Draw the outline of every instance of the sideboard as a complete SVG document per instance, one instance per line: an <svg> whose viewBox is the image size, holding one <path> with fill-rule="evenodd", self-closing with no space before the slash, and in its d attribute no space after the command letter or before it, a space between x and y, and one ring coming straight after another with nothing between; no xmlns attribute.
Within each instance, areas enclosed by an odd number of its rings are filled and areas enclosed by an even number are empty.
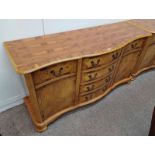
<svg viewBox="0 0 155 155"><path fill-rule="evenodd" d="M100 99L106 95L117 86L124 83L129 82L135 78L140 73L145 70L155 67L155 36L153 32L155 32L155 20L144 20L141 22L138 20L131 20L122 22L106 25L83 29L76 30L49 35L41 36L30 38L5 42L4 45L12 63L17 73L24 75L29 92L29 96L25 97L25 102L35 126L36 130L39 132L46 130L48 125L63 114L77 108L94 102Z"/></svg>

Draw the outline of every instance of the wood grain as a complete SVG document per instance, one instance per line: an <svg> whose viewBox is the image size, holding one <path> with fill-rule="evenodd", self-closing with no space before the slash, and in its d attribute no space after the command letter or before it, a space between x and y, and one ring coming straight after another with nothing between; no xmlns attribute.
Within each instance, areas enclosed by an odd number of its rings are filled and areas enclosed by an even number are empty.
<svg viewBox="0 0 155 155"><path fill-rule="evenodd" d="M24 39L6 42L4 44L13 63L16 71L23 74L29 73L37 70L44 67L57 63L70 60L99 55L113 51L122 47L132 41L142 37L150 36L151 34L130 24L125 22L118 23L90 28L77 30L55 34Z"/></svg>
<svg viewBox="0 0 155 155"><path fill-rule="evenodd" d="M145 30L152 33L155 33L155 20L153 19L137 19L133 20L130 20L128 21L129 23L134 25L140 28L141 29Z"/></svg>
<svg viewBox="0 0 155 155"><path fill-rule="evenodd" d="M56 34L31 38L8 42L5 43L5 46L17 72L24 74L29 91L29 97L25 97L25 101L37 131L41 132L47 129L47 125L52 122L64 113L74 109L94 102L106 95L117 86L121 84L128 83L139 74L144 71L155 67L155 35L152 33L154 22L150 25L151 19L146 24L149 31L136 24L131 23L131 21L117 23L104 26L100 26L92 28L84 29Z"/></svg>

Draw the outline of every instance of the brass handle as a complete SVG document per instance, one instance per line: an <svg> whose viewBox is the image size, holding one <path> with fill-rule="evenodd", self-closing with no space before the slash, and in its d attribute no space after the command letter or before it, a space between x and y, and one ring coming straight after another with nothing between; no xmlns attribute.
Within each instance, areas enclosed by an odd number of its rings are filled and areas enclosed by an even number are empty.
<svg viewBox="0 0 155 155"><path fill-rule="evenodd" d="M98 73L95 73L93 77L93 75L88 75L90 81L91 80L95 80L97 77Z"/></svg>
<svg viewBox="0 0 155 155"><path fill-rule="evenodd" d="M114 65L112 65L109 69L108 67L109 72L112 72L114 69Z"/></svg>
<svg viewBox="0 0 155 155"><path fill-rule="evenodd" d="M104 86L102 89L102 91L105 91L107 88L107 86Z"/></svg>
<svg viewBox="0 0 155 155"><path fill-rule="evenodd" d="M109 75L105 80L105 82L109 82L111 78L110 77Z"/></svg>
<svg viewBox="0 0 155 155"><path fill-rule="evenodd" d="M133 49L137 48L138 43L134 43L132 44L131 45L132 50Z"/></svg>
<svg viewBox="0 0 155 155"><path fill-rule="evenodd" d="M85 100L87 101L91 99L92 99L93 95L92 94L88 96L85 96Z"/></svg>
<svg viewBox="0 0 155 155"><path fill-rule="evenodd" d="M55 70L50 71L52 72L50 73L54 75L52 76L58 77L62 75L63 70L62 66L57 73Z"/></svg>
<svg viewBox="0 0 155 155"><path fill-rule="evenodd" d="M93 61L91 61L92 68L93 67L95 67L99 65L100 61L100 59L98 59L96 63Z"/></svg>
<svg viewBox="0 0 155 155"><path fill-rule="evenodd" d="M119 53L116 53L112 54L113 61L114 60L115 60L119 57Z"/></svg>
<svg viewBox="0 0 155 155"><path fill-rule="evenodd" d="M89 86L86 87L88 92L89 91L90 91L94 89L94 85Z"/></svg>

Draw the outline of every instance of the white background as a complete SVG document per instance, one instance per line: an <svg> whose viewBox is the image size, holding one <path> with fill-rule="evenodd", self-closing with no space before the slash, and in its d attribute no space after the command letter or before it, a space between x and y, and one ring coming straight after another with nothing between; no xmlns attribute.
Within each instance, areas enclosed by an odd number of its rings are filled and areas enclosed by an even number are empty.
<svg viewBox="0 0 155 155"><path fill-rule="evenodd" d="M153 0L144 1L126 0L11 0L0 0L0 17L5 19L6 18L29 18L35 18L42 19L40 18L48 19L46 18L57 19L65 19L69 18L76 19L93 19L91 18L100 19L120 19L151 18L155 19L155 10L154 12L155 1ZM23 155L33 154L42 155L46 154L59 155L84 155L105 155L103 154L110 155L150 155L154 154L154 137L98 137L86 137L81 137L17 137L1 137L0 142L0 153L10 155L10 154Z"/></svg>

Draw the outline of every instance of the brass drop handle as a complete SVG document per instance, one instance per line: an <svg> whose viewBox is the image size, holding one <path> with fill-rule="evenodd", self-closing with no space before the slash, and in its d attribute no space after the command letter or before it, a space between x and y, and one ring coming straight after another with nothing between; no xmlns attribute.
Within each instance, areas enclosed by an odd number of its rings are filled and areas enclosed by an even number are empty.
<svg viewBox="0 0 155 155"><path fill-rule="evenodd" d="M94 85L90 85L92 86L87 86L87 91L90 91L94 89Z"/></svg>
<svg viewBox="0 0 155 155"><path fill-rule="evenodd" d="M113 65L109 68L108 69L110 73L114 70L114 65Z"/></svg>
<svg viewBox="0 0 155 155"><path fill-rule="evenodd" d="M62 75L63 70L62 66L57 73L55 70L50 71L52 72L50 73L54 75L52 76L58 77Z"/></svg>
<svg viewBox="0 0 155 155"><path fill-rule="evenodd" d="M132 49L138 48L137 47L138 43L135 43L131 44Z"/></svg>
<svg viewBox="0 0 155 155"><path fill-rule="evenodd" d="M119 53L116 53L112 54L112 59L115 60L119 57Z"/></svg>
<svg viewBox="0 0 155 155"><path fill-rule="evenodd" d="M104 86L102 89L102 91L105 91L107 88L107 86Z"/></svg>
<svg viewBox="0 0 155 155"><path fill-rule="evenodd" d="M110 80L110 76L108 76L105 80L105 82L109 82Z"/></svg>
<svg viewBox="0 0 155 155"><path fill-rule="evenodd" d="M95 73L93 77L93 75L90 75L88 76L90 80L95 80L97 77L98 73Z"/></svg>
<svg viewBox="0 0 155 155"><path fill-rule="evenodd" d="M92 99L93 95L92 94L88 96L85 96L85 100L87 101L91 99Z"/></svg>
<svg viewBox="0 0 155 155"><path fill-rule="evenodd" d="M100 59L98 59L96 63L93 61L91 61L92 68L93 67L95 67L99 65L100 61Z"/></svg>

